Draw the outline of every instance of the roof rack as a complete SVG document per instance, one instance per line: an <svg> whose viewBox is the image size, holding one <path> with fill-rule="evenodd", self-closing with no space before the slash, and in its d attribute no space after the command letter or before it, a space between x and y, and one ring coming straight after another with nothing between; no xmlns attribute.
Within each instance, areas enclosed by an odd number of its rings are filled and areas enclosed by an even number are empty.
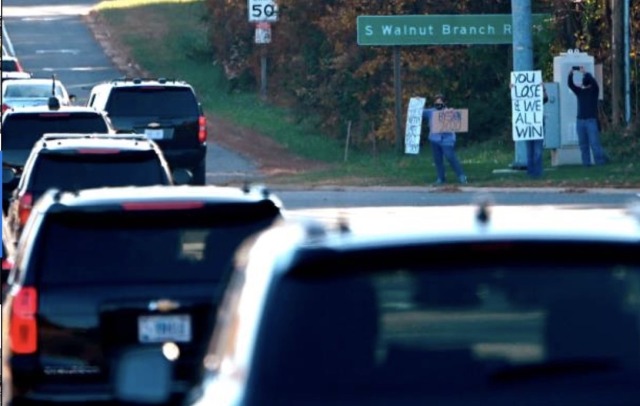
<svg viewBox="0 0 640 406"><path fill-rule="evenodd" d="M170 82L177 83L185 83L184 81L173 78L157 77L158 78L142 77L122 77L120 78L112 79L110 83L126 82L139 83L151 81L156 81L160 83L166 83Z"/></svg>
<svg viewBox="0 0 640 406"><path fill-rule="evenodd" d="M42 141L48 141L73 138L71 139L80 139L99 138L104 139L145 140L149 139L144 134L132 133L119 133L115 134L107 133L45 133L41 138Z"/></svg>

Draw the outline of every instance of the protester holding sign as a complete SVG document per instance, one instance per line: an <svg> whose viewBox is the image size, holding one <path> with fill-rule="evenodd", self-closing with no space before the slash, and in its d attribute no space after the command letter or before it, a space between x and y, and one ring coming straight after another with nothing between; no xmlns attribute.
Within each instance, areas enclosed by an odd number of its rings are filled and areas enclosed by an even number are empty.
<svg viewBox="0 0 640 406"><path fill-rule="evenodd" d="M595 78L581 66L576 66L571 69L568 77L568 85L577 98L577 113L576 130L581 154L582 164L585 166L591 166L591 152L593 156L596 165L601 165L607 163L607 158L600 142L600 132L598 124L598 108L599 86ZM583 74L581 86L577 86L574 82L573 75L577 71Z"/></svg>
<svg viewBox="0 0 640 406"><path fill-rule="evenodd" d="M464 172L455 152L456 132L436 132L430 131L428 138L430 142L437 175L436 185L443 185L446 181L444 159L445 157L456 175L459 182L463 184L467 184L467 178ZM427 120L431 123L434 119L434 115L449 109L446 108L444 96L439 94L435 97L433 107L429 108L423 110L423 119Z"/></svg>

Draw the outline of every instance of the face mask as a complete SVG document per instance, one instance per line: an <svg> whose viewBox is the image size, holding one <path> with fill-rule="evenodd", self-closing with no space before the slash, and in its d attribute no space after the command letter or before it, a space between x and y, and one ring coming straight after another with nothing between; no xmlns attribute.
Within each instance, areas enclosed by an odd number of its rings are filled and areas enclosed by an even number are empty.
<svg viewBox="0 0 640 406"><path fill-rule="evenodd" d="M441 110L444 108L444 104L440 103L437 103L434 105L436 109Z"/></svg>

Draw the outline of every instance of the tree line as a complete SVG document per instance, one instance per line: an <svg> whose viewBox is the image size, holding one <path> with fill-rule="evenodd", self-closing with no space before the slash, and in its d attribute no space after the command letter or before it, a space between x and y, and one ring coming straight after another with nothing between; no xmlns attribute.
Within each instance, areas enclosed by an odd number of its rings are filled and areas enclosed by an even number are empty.
<svg viewBox="0 0 640 406"><path fill-rule="evenodd" d="M255 26L248 21L247 0L207 0L213 58L224 67L225 73L238 89L255 90L261 79L261 59L266 56L268 63L269 98L274 102L289 106L301 120L310 116L319 117L322 130L337 137L343 135L349 122L355 144L377 141L391 145L395 139L394 91L392 47L358 46L356 39L356 23L358 15L463 14L511 14L511 0L461 1L435 0L420 2L409 0L372 1L368 0L278 0L278 21L271 24L272 37L270 44L255 44ZM408 46L401 48L402 90L403 107L414 96L431 97L438 93L447 94L450 106L469 108L471 139L480 141L495 137L510 139L510 101L508 84L513 65L512 45L486 45ZM605 129L627 136L629 131L620 131L624 124L621 40L622 14L620 1L586 0L575 2L564 0L532 0L532 12L549 15L543 25L534 31L534 66L542 70L545 81L553 80L553 57L569 49L579 49L594 56L596 64L602 64L604 99L601 118ZM640 15L640 0L629 0L631 41L631 94L635 133L637 139L639 71Z"/></svg>

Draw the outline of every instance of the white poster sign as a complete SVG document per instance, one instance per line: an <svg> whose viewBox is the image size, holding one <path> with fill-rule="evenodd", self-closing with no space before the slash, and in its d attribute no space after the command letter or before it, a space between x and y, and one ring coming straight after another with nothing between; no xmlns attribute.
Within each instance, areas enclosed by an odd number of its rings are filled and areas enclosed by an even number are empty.
<svg viewBox="0 0 640 406"><path fill-rule="evenodd" d="M255 37L255 44L267 44L271 42L271 28L270 23L261 22L256 24Z"/></svg>
<svg viewBox="0 0 640 406"><path fill-rule="evenodd" d="M512 111L512 137L514 141L524 141L544 139L543 120L543 84L541 71L517 71L511 72L511 89Z"/></svg>
<svg viewBox="0 0 640 406"><path fill-rule="evenodd" d="M248 0L248 22L276 22L278 19L278 8L276 2L272 0Z"/></svg>
<svg viewBox="0 0 640 406"><path fill-rule="evenodd" d="M406 125L405 128L405 154L418 154L420 149L420 138L422 127L422 115L426 100L424 97L412 97L409 102Z"/></svg>

